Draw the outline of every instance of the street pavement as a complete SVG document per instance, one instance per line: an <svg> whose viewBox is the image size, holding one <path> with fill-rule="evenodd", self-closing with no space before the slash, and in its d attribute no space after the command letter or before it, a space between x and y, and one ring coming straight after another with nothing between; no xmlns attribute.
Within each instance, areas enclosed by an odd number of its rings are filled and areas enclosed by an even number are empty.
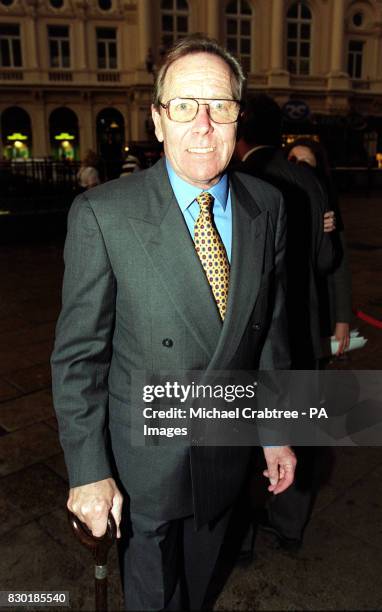
<svg viewBox="0 0 382 612"><path fill-rule="evenodd" d="M59 310L62 275L62 241L42 235L39 240L27 239L24 231L22 241L8 240L6 246L0 248L1 295L0 310L0 515L0 590L70 591L71 610L93 610L93 573L91 555L75 541L68 527L66 515L67 480L51 398L49 359L52 348L55 324ZM293 554L284 551L270 534L259 533L256 539L255 557L247 567L236 567L216 604L215 610L382 610L382 447L344 447L332 449L330 470L319 492L301 550ZM342 198L342 207L350 253L353 281L353 305L378 319L382 320L382 199L379 195L352 194ZM366 347L331 367L382 370L382 330L356 319L353 324L368 340ZM122 610L122 597L119 581L116 554L114 549L110 556L109 610Z"/></svg>

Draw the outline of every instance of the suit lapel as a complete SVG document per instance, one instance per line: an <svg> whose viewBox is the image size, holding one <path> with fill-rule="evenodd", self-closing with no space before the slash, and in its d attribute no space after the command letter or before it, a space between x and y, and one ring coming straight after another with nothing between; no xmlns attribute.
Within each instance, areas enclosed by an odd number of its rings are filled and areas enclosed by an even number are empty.
<svg viewBox="0 0 382 612"><path fill-rule="evenodd" d="M227 312L222 331L214 356L209 365L209 369L224 369L229 363L230 358L234 355L242 337L255 304L263 270L265 242L267 233L268 213L260 210L252 196L243 185L238 178L233 175L230 182L233 218L233 244L229 294L228 299Z"/></svg>
<svg viewBox="0 0 382 612"><path fill-rule="evenodd" d="M193 242L171 187L163 160L146 173L145 204L139 213L130 221L157 274L161 279L171 301L193 335L210 358L209 369L222 369L227 366L242 337L255 303L262 275L268 216L267 211L261 211L252 196L237 177L233 175L230 181L233 218L233 243L229 294L226 317L223 326L208 282L195 250Z"/></svg>
<svg viewBox="0 0 382 612"><path fill-rule="evenodd" d="M157 164L146 176L147 191L152 210L148 217L141 220L135 219L131 221L153 266L160 277L171 301L191 332L210 358L214 354L222 328L220 317L209 285L196 252L182 213L178 205L171 187L163 161Z"/></svg>

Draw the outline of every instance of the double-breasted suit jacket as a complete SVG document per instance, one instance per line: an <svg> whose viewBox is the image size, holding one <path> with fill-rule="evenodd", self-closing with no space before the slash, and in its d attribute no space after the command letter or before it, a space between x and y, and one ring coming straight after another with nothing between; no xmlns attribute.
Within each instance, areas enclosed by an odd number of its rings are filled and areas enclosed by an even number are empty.
<svg viewBox="0 0 382 612"><path fill-rule="evenodd" d="M62 310L58 322L52 362L54 401L71 487L107 478L112 475L104 431L109 427L113 454L119 477L130 497L131 511L170 521L194 513L198 525L211 520L234 501L244 478L250 452L248 448L222 447L134 446L130 441L131 413L129 399L131 380L134 372L144 370L155 373L165 370L281 369L289 366L284 300L284 278L285 220L281 195L276 189L252 177L235 173L230 178L233 218L233 242L228 307L223 326L210 288L169 181L163 160L148 170L104 184L76 198L69 213L68 232L65 248L65 270Z"/></svg>

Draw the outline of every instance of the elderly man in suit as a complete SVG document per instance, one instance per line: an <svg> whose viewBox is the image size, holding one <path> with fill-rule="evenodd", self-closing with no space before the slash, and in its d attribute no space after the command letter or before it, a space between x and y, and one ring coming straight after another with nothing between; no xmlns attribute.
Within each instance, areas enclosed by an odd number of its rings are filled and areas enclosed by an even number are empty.
<svg viewBox="0 0 382 612"><path fill-rule="evenodd" d="M182 40L171 50L157 77L152 112L157 138L164 143L165 158L146 171L107 183L78 197L70 210L66 245L63 302L52 359L54 400L70 481L69 508L99 537L105 530L109 510L120 524L123 496L130 521L130 536L124 548L122 562L127 610L201 609L220 548L232 507L243 484L251 453L248 447L168 446L134 446L131 441L131 381L136 371L146 370L154 374L164 370L239 370L288 368L289 362L285 323L283 272L285 240L285 221L281 194L272 187L245 175L225 173L234 149L244 77L239 63L215 42L197 35ZM270 491L277 495L292 483L296 458L288 446L264 448ZM204 258L205 230L210 232L219 257ZM107 452L106 433L110 436L112 453ZM122 539L128 537L121 524Z"/></svg>

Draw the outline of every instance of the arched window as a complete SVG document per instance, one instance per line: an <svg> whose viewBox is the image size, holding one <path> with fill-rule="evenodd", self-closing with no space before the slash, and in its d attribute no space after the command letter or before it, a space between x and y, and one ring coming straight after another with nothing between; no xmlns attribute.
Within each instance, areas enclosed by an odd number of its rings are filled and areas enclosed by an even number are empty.
<svg viewBox="0 0 382 612"><path fill-rule="evenodd" d="M120 111L112 107L106 107L99 112L96 119L97 141L97 150L102 159L107 163L111 163L108 173L109 178L114 178L120 175L120 162L122 158L124 143L124 119ZM113 162L115 162L113 168Z"/></svg>
<svg viewBox="0 0 382 612"><path fill-rule="evenodd" d="M287 55L288 69L290 73L300 75L308 75L310 72L311 50L311 37L312 15L308 6L304 2L300 1L294 3L287 12Z"/></svg>
<svg viewBox="0 0 382 612"><path fill-rule="evenodd" d="M3 153L6 159L26 159L31 157L32 138L31 121L28 113L22 108L14 106L4 110L1 116L1 122L0 126L1 130L3 149Z"/></svg>
<svg viewBox="0 0 382 612"><path fill-rule="evenodd" d="M160 9L161 37L161 44L164 50L168 48L179 39L188 34L189 12L189 8L187 0L161 0Z"/></svg>
<svg viewBox="0 0 382 612"><path fill-rule="evenodd" d="M61 161L68 160L70 161L79 159L79 128L77 115L71 109L64 107L59 107L52 111L49 118L49 130L51 149L51 153L54 159Z"/></svg>
<svg viewBox="0 0 382 612"><path fill-rule="evenodd" d="M247 0L231 0L226 7L225 27L226 35L226 45L228 50L240 60L245 72L249 72L251 67L251 56L252 48L251 39L252 17L252 10Z"/></svg>

